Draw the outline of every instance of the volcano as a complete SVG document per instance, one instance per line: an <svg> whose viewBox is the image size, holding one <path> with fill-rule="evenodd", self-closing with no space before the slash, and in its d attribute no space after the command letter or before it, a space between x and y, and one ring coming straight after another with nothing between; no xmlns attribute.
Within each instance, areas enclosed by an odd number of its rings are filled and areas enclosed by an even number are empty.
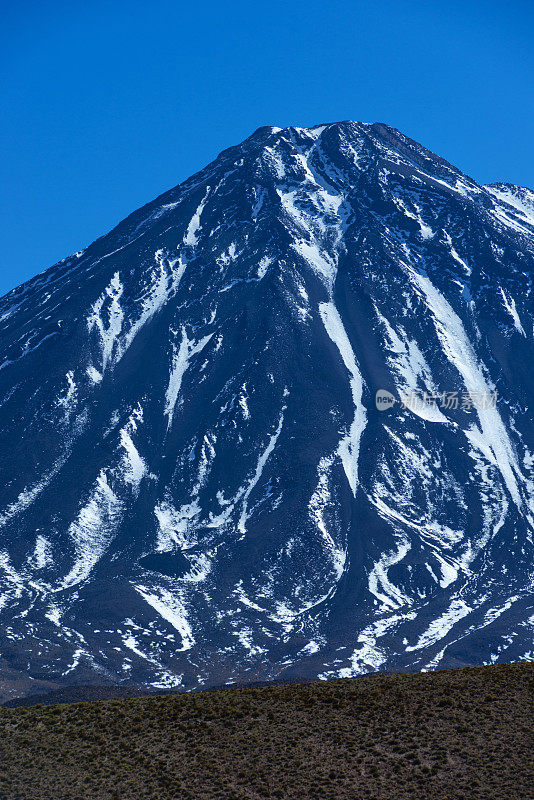
<svg viewBox="0 0 534 800"><path fill-rule="evenodd" d="M261 128L241 144L224 151L202 171L132 214L110 233L0 299L0 676L3 697L65 685L124 684L151 689L189 689L239 682L348 677L378 671L412 671L534 659L532 582L534 510L534 346L533 341L534 191L504 183L483 186L425 148L384 124L345 122L305 128Z"/></svg>

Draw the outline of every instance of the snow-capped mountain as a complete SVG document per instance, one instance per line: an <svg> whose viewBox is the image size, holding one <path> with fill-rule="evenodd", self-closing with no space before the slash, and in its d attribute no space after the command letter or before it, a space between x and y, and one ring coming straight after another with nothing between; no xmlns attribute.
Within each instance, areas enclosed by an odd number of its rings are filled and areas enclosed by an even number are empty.
<svg viewBox="0 0 534 800"><path fill-rule="evenodd" d="M145 686L192 688L234 681L351 676L378 670L403 671L534 658L532 585L534 506L533 336L534 192L507 184L482 185L385 124L345 122L308 128L261 128L190 179L128 217L107 235L0 299L0 667L4 694L48 685L128 681Z"/></svg>

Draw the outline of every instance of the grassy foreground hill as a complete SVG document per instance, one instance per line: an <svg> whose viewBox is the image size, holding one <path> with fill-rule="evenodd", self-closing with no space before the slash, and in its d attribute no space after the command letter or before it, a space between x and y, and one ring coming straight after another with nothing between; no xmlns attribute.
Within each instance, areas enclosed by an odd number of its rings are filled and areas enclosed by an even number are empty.
<svg viewBox="0 0 534 800"><path fill-rule="evenodd" d="M534 664L513 664L405 675L377 676L326 682L250 688L232 688L206 692L0 710L0 800L183 800L272 798L352 800L474 800L532 800L534 781L532 758L532 712Z"/></svg>

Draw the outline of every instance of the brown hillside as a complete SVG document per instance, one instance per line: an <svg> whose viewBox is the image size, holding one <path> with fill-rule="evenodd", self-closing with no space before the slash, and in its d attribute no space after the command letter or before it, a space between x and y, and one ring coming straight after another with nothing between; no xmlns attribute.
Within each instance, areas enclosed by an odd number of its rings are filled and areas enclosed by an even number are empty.
<svg viewBox="0 0 534 800"><path fill-rule="evenodd" d="M0 800L180 800L273 798L351 800L491 800L532 800L534 780L532 760L532 708L534 668L528 663L398 676L384 676L262 688L233 688L201 693L0 710Z"/></svg>

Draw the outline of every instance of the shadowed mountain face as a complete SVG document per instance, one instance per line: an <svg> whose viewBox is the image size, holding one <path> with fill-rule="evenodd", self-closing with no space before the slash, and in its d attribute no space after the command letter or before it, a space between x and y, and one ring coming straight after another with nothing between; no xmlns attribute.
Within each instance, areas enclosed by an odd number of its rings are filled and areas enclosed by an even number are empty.
<svg viewBox="0 0 534 800"><path fill-rule="evenodd" d="M345 122L308 129L263 128L190 179L130 216L111 233L0 299L0 647L6 688L128 681L149 687L195 687L234 681L350 676L377 670L417 670L533 658L531 573L533 560L534 484L533 356L534 192L508 184L482 186L387 125ZM374 402L380 389L392 395L389 405Z"/></svg>

